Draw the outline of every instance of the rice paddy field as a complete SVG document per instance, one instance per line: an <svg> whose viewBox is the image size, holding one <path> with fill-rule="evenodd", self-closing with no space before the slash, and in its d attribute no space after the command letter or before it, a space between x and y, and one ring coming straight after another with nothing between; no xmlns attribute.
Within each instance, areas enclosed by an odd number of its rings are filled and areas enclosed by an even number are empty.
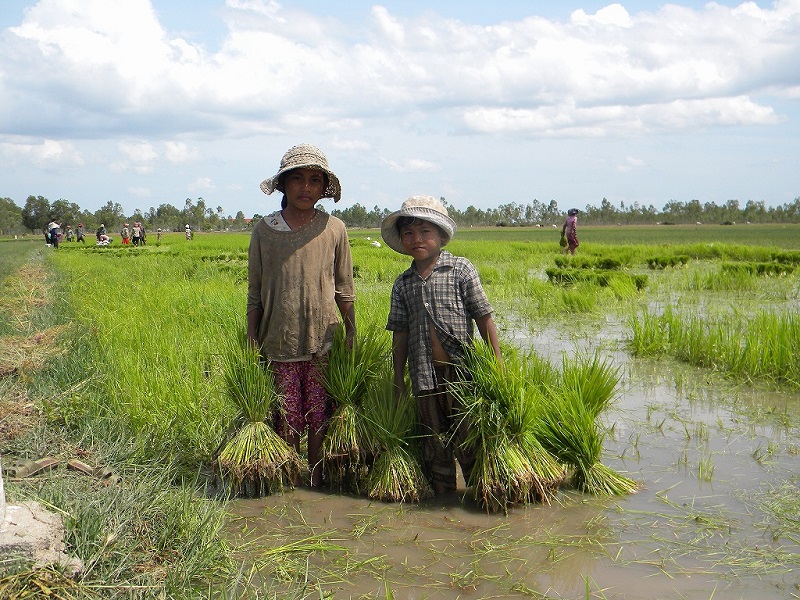
<svg viewBox="0 0 800 600"><path fill-rule="evenodd" d="M0 447L3 455L76 457L115 468L122 482L107 487L62 469L5 486L11 499L36 499L66 515L68 548L88 565L79 580L49 579L50 589L64 589L62 597L297 598L780 599L800 598L800 226L580 227L577 256L561 254L556 230L518 228L460 230L447 249L474 262L493 305L505 356L533 356L557 369L571 361L599 361L617 374L611 402L600 415L603 464L637 483L637 493L605 496L564 485L544 501L513 504L505 511L487 511L462 484L457 496L385 503L360 494L297 488L258 498L225 498L224 487L212 484L211 461L237 414L225 386L225 348L244 328L248 234L165 235L161 244L137 248L62 245L57 252L38 243L0 241L0 274L3 278L0 375ZM381 244L376 230L350 231L357 285L359 334L390 343L384 328L392 282L409 262ZM30 571L4 570L0 560L0 592L22 583Z"/></svg>

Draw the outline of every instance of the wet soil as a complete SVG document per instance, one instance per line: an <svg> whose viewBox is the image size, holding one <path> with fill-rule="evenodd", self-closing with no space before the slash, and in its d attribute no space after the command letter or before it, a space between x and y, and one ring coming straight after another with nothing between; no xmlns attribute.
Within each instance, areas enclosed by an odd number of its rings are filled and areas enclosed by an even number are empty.
<svg viewBox="0 0 800 600"><path fill-rule="evenodd" d="M526 340L531 347L557 360L560 354L598 346L623 369L617 401L603 419L608 428L603 462L642 483L637 495L602 499L565 490L552 505L515 506L507 515L486 515L462 497L439 498L416 505L383 504L363 498L300 489L270 498L235 501L229 530L234 542L257 567L258 577L269 590L305 597L422 599L476 598L761 599L800 598L800 537L797 514L788 526L775 509L800 492L800 393L734 385L706 372L670 362L632 360L617 342L620 333L612 326L590 339L563 339L554 331L545 331Z"/></svg>

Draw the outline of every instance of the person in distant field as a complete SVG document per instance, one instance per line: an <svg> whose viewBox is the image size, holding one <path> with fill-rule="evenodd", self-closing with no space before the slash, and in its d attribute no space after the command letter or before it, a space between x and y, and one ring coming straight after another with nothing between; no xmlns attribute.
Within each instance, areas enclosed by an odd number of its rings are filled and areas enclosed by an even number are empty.
<svg viewBox="0 0 800 600"><path fill-rule="evenodd" d="M76 241L80 242L85 244L85 240L84 227L82 223L79 223L76 230Z"/></svg>
<svg viewBox="0 0 800 600"><path fill-rule="evenodd" d="M65 234L67 242L72 242L74 238L74 233L72 229L71 225L67 225L66 228L66 232Z"/></svg>
<svg viewBox="0 0 800 600"><path fill-rule="evenodd" d="M121 231L122 245L129 245L130 241L130 235L131 235L128 223L125 223Z"/></svg>
<svg viewBox="0 0 800 600"><path fill-rule="evenodd" d="M564 249L564 253L575 254L575 249L580 245L577 236L577 221L578 209L572 208L568 210L567 215L568 215L562 228L562 236L565 236L567 240L567 245Z"/></svg>
<svg viewBox="0 0 800 600"><path fill-rule="evenodd" d="M140 228L140 242L142 246L146 245L146 231L144 226L140 221L138 224Z"/></svg>
<svg viewBox="0 0 800 600"><path fill-rule="evenodd" d="M191 240L192 238L192 232L190 226L186 223L185 230L185 239L187 240Z"/></svg>
<svg viewBox="0 0 800 600"><path fill-rule="evenodd" d="M162 230L163 229L159 228L157 230L157 243L160 244L162 239Z"/></svg>
<svg viewBox="0 0 800 600"><path fill-rule="evenodd" d="M348 344L352 347L355 334L355 290L350 247L345 224L339 219L315 207L322 198L333 198L337 203L341 196L341 186L322 151L308 143L290 148L282 157L277 174L261 183L261 190L269 195L276 190L283 193L280 209L265 216L254 225L249 247L248 266L247 337L270 363L277 384L283 395L282 406L274 417L276 431L292 446L299 451L302 434L308 430L308 456L311 487L319 487L322 483L321 447L333 409L331 400L321 381L325 371L335 332L343 323Z"/></svg>
<svg viewBox="0 0 800 600"><path fill-rule="evenodd" d="M107 233L105 225L102 222L100 226L96 231L97 245L106 246L110 244L110 238Z"/></svg>
<svg viewBox="0 0 800 600"><path fill-rule="evenodd" d="M138 247L141 241L141 226L139 222L134 222L132 230L132 239L134 247Z"/></svg>
<svg viewBox="0 0 800 600"><path fill-rule="evenodd" d="M456 225L441 202L432 196L412 196L402 203L401 209L387 216L382 222L381 231L385 243L397 252L412 257L411 266L397 277L393 285L386 329L393 332L392 345L395 393L398 399L406 395L405 373L407 364L423 432L423 461L426 474L436 495L455 492L457 483L456 458L468 485L475 459L474 450L465 448L468 426L458 418L459 403L448 391L448 384L458 377L456 369L464 355L465 347L473 342L473 323L500 362L501 356L492 307L484 291L476 269L467 258L454 256L443 248L455 235Z"/></svg>
<svg viewBox="0 0 800 600"><path fill-rule="evenodd" d="M49 235L50 243L54 249L58 249L60 238L60 224L54 220L49 223L47 227Z"/></svg>

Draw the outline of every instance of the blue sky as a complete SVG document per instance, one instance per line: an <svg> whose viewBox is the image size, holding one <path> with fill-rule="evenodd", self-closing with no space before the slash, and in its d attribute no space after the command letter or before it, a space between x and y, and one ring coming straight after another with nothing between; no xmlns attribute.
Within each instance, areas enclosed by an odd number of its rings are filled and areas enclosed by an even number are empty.
<svg viewBox="0 0 800 600"><path fill-rule="evenodd" d="M28 195L64 198L92 211L110 201L121 203L126 213L199 198L227 213L263 214L276 208L281 198L263 196L258 183L275 172L283 151L298 142L320 145L343 184L342 208L355 204L395 209L412 194L440 195L459 208L556 200L560 207L598 205L604 197L615 203L663 206L670 201L762 201L773 207L800 197L800 0L769 2L548 2L515 0L495 2L272 2L265 0L27 0L4 0L0 20L0 195L23 205Z"/></svg>

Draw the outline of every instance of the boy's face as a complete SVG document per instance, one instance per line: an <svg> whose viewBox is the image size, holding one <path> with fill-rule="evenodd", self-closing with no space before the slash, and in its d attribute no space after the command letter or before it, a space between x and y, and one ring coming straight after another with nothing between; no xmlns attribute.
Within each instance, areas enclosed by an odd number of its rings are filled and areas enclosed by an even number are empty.
<svg viewBox="0 0 800 600"><path fill-rule="evenodd" d="M443 240L441 232L437 226L427 221L417 220L410 224L402 227L399 230L401 241L406 252L418 261L422 261L436 257L440 253Z"/></svg>
<svg viewBox="0 0 800 600"><path fill-rule="evenodd" d="M320 170L305 168L299 168L286 173L284 181L284 187L287 204L299 210L308 210L313 209L321 198L326 188L325 174Z"/></svg>

